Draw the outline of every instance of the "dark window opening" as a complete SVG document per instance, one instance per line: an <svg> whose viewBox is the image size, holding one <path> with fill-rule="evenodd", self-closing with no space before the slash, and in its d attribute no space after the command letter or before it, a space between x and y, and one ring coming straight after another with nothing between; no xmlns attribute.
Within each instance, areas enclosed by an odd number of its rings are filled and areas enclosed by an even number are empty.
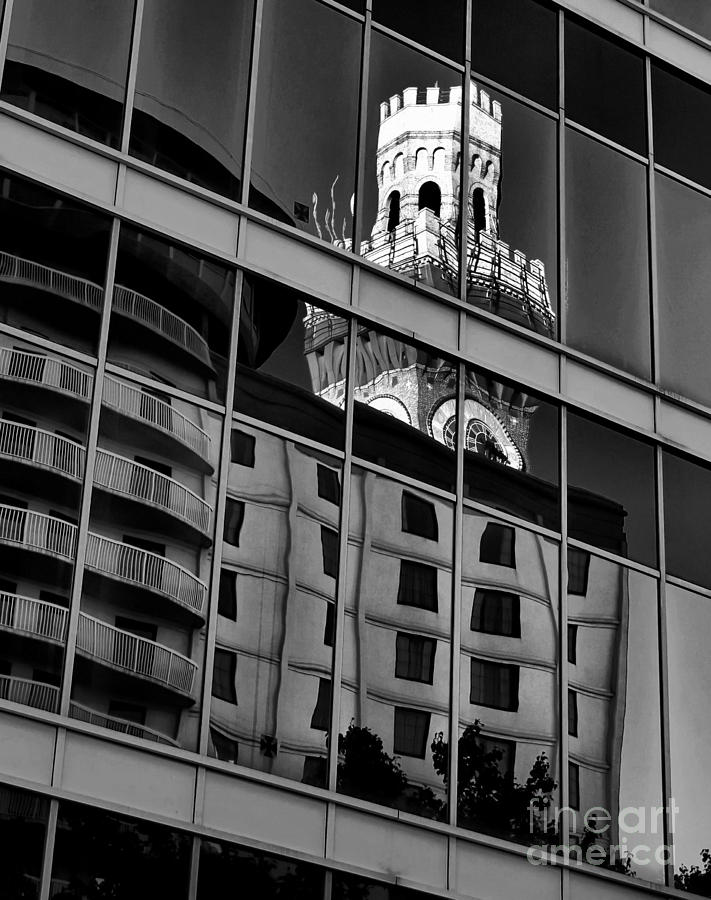
<svg viewBox="0 0 711 900"><path fill-rule="evenodd" d="M226 503L223 540L227 543L239 548L240 533L244 521L245 509L245 503L228 498Z"/></svg>
<svg viewBox="0 0 711 900"><path fill-rule="evenodd" d="M472 200L472 214L474 226L476 233L486 230L486 204L483 189L477 188L473 191Z"/></svg>
<svg viewBox="0 0 711 900"><path fill-rule="evenodd" d="M508 636L520 638L521 634L520 625L520 598L516 595L510 593L484 589L476 589L472 609L471 630L489 634Z"/></svg>
<svg viewBox="0 0 711 900"><path fill-rule="evenodd" d="M404 491L402 495L402 531L433 540L438 540L438 528L436 511L433 503L426 501L415 495Z"/></svg>
<svg viewBox="0 0 711 900"><path fill-rule="evenodd" d="M427 209L432 211L436 216L440 216L441 206L441 192L439 187L435 182L429 181L420 186L418 197L418 210Z"/></svg>
<svg viewBox="0 0 711 900"><path fill-rule="evenodd" d="M213 745L215 757L220 760L234 763L238 763L238 743L224 735L212 727L210 733Z"/></svg>
<svg viewBox="0 0 711 900"><path fill-rule="evenodd" d="M321 526L322 559L323 563L323 570L326 575L336 578L338 573L338 545L339 541L338 532L325 526Z"/></svg>
<svg viewBox="0 0 711 900"><path fill-rule="evenodd" d="M236 429L232 429L231 434L231 462L237 464L253 468L255 464L255 445L256 441L254 436Z"/></svg>
<svg viewBox="0 0 711 900"><path fill-rule="evenodd" d="M396 641L396 658L395 677L423 683L432 684L433 680L436 646L436 640L429 638L410 634L398 631Z"/></svg>
<svg viewBox="0 0 711 900"><path fill-rule="evenodd" d="M319 497L337 505L340 503L340 488L339 473L335 470L321 464L317 464L317 471L318 493Z"/></svg>
<svg viewBox="0 0 711 900"><path fill-rule="evenodd" d="M218 614L234 621L237 619L237 599L236 584L237 576L235 572L221 569L219 583L218 610Z"/></svg>
<svg viewBox="0 0 711 900"><path fill-rule="evenodd" d="M330 679L320 678L317 700L310 724L311 729L329 731L331 695L331 683Z"/></svg>
<svg viewBox="0 0 711 900"><path fill-rule="evenodd" d="M410 606L437 612L438 610L437 569L432 566L412 561L400 560L400 573L397 604Z"/></svg>
<svg viewBox="0 0 711 900"><path fill-rule="evenodd" d="M578 695L576 691L569 689L568 692L568 734L571 736L578 737L578 703L577 701Z"/></svg>
<svg viewBox="0 0 711 900"><path fill-rule="evenodd" d="M477 705L506 710L517 711L519 703L519 666L497 663L471 658L471 675L470 702Z"/></svg>
<svg viewBox="0 0 711 900"><path fill-rule="evenodd" d="M236 671L237 657L235 653L224 649L216 648L214 657L212 691L212 696L237 705L236 684Z"/></svg>
<svg viewBox="0 0 711 900"><path fill-rule="evenodd" d="M568 583L568 594L584 596L587 592L590 557L589 552L575 547L569 547L567 553Z"/></svg>
<svg viewBox="0 0 711 900"><path fill-rule="evenodd" d="M480 544L480 562L488 563L515 568L515 532L513 527L491 522L486 525Z"/></svg>
<svg viewBox="0 0 711 900"><path fill-rule="evenodd" d="M567 631L567 654L568 662L575 665L577 661L577 642L578 626L569 624Z"/></svg>
<svg viewBox="0 0 711 900"><path fill-rule="evenodd" d="M396 755L425 758L430 724L430 713L401 707L395 707L394 714L394 741L393 748Z"/></svg>
<svg viewBox="0 0 711 900"><path fill-rule="evenodd" d="M399 225L400 219L400 191L393 191L389 197L388 218L387 231L391 232Z"/></svg>
<svg viewBox="0 0 711 900"><path fill-rule="evenodd" d="M323 641L324 645L332 647L334 645L335 625L335 604L331 602L327 602Z"/></svg>
<svg viewBox="0 0 711 900"><path fill-rule="evenodd" d="M569 803L572 809L580 809L579 765L578 765L570 761L568 765L569 785Z"/></svg>

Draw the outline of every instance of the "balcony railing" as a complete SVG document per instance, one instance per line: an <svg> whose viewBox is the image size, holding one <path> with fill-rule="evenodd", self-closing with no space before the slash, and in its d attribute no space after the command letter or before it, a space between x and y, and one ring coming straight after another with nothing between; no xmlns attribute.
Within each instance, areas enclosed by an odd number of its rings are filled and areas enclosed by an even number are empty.
<svg viewBox="0 0 711 900"><path fill-rule="evenodd" d="M58 359L47 356L6 347L1 347L0 352L0 377L10 380L21 382L39 384L88 401L90 398L93 385L93 375Z"/></svg>
<svg viewBox="0 0 711 900"><path fill-rule="evenodd" d="M85 452L84 447L79 444L60 436L39 428L0 419L0 454L58 472L74 479L80 480L84 470Z"/></svg>
<svg viewBox="0 0 711 900"><path fill-rule="evenodd" d="M207 585L180 565L154 553L122 543L94 533L89 533L86 560L87 567L98 572L139 586L158 593L166 597L197 614L202 615L207 593Z"/></svg>
<svg viewBox="0 0 711 900"><path fill-rule="evenodd" d="M0 542L20 545L25 548L71 560L74 554L77 527L52 516L0 503Z"/></svg>
<svg viewBox="0 0 711 900"><path fill-rule="evenodd" d="M208 458L211 437L203 430L166 402L150 394L107 375L104 380L103 404L110 408L162 431L189 447L204 459Z"/></svg>
<svg viewBox="0 0 711 900"><path fill-rule="evenodd" d="M59 703L59 688L55 686L12 676L0 675L0 700L5 700L51 712L57 712Z"/></svg>
<svg viewBox="0 0 711 900"><path fill-rule="evenodd" d="M100 312L103 305L103 291L102 286L83 278L0 250L0 281L24 285L42 290ZM193 327L154 301L128 288L116 285L114 289L113 308L117 313L128 317L161 335L207 364L211 365L208 344Z"/></svg>
<svg viewBox="0 0 711 900"><path fill-rule="evenodd" d="M143 638L99 620L84 613L80 613L77 637L77 650L84 655L102 661L110 666L173 689L187 695L191 694L197 666L192 660L156 642Z"/></svg>
<svg viewBox="0 0 711 900"><path fill-rule="evenodd" d="M70 715L76 719L117 732L172 746L179 746L178 742L157 731L139 723L132 722L118 717L98 712L75 702L70 702Z"/></svg>
<svg viewBox="0 0 711 900"><path fill-rule="evenodd" d="M106 489L147 503L165 510L204 533L209 532L212 508L196 494L178 482L146 466L113 453L99 448L97 452L95 475L95 482Z"/></svg>
<svg viewBox="0 0 711 900"><path fill-rule="evenodd" d="M65 642L66 636L68 610L58 605L12 593L0 592L0 628L32 636L59 643Z"/></svg>
<svg viewBox="0 0 711 900"><path fill-rule="evenodd" d="M114 289L113 304L113 311L131 318L166 338L198 358L211 367L209 348L205 340L192 326L151 299L126 287L116 285Z"/></svg>

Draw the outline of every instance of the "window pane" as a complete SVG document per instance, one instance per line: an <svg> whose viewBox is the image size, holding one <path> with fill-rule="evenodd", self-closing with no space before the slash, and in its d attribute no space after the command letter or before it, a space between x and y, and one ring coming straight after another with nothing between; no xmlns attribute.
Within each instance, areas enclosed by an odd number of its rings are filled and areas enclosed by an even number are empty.
<svg viewBox="0 0 711 900"><path fill-rule="evenodd" d="M244 130L252 32L253 0L208 0L198 6L187 0L149 0L144 7L132 121L130 153L156 166L216 192L238 199L241 186Z"/></svg>
<svg viewBox="0 0 711 900"><path fill-rule="evenodd" d="M524 529L493 522L484 515L464 507L461 591L460 723L459 728L458 825L471 830L494 834L523 844L540 842L547 828L537 812L529 823L528 803L536 796L556 805L559 785L559 721L555 697L558 689L558 547L555 542ZM508 565L501 565L501 555L507 548L516 550ZM492 550L491 562L479 557L479 548ZM444 740L438 749L443 755L448 749ZM521 818L516 809L527 809Z"/></svg>
<svg viewBox="0 0 711 900"><path fill-rule="evenodd" d="M250 207L336 245L350 249L352 238L352 205L355 187L361 24L312 0L292 0L287 5L277 0L265 0L262 28L250 194Z"/></svg>
<svg viewBox="0 0 711 900"><path fill-rule="evenodd" d="M375 21L409 38L459 62L463 61L465 13L465 0L452 0L445 6L435 6L425 0L373 0L373 17Z"/></svg>
<svg viewBox="0 0 711 900"><path fill-rule="evenodd" d="M644 59L627 45L610 38L608 33L583 25L580 20L568 17L565 24L565 111L567 117L641 154L646 154L647 147L646 126L646 102L644 82Z"/></svg>
<svg viewBox="0 0 711 900"><path fill-rule="evenodd" d="M119 247L112 307L109 351L109 360L155 380L189 391L193 394L218 402L224 398L229 336L234 298L234 270L181 245L170 243L149 233L122 225Z"/></svg>
<svg viewBox="0 0 711 900"><path fill-rule="evenodd" d="M25 0L13 7L7 57L2 84L2 99L99 142L119 147L124 95L133 22L134 2L115 3L110 0L68 0L59 4L52 0Z"/></svg>
<svg viewBox="0 0 711 900"><path fill-rule="evenodd" d="M435 287L450 295L458 292L458 257L457 224L460 203L459 172L461 141L461 75L382 34L372 33L365 159L365 186L362 255L371 262L394 270L411 280Z"/></svg>
<svg viewBox="0 0 711 900"><path fill-rule="evenodd" d="M474 0L472 24L472 69L548 107L557 108L557 12L551 5L535 0Z"/></svg>
<svg viewBox="0 0 711 900"><path fill-rule="evenodd" d="M234 408L239 412L338 448L343 447L348 320L316 306L306 298L277 283L251 276L245 279L242 300Z"/></svg>
<svg viewBox="0 0 711 900"><path fill-rule="evenodd" d="M442 488L453 490L456 460L454 452L454 432L450 429L456 413L457 369L453 362L442 358L436 351L404 343L400 337L381 332L364 325L357 330L354 393L355 397L353 447L354 455Z"/></svg>
<svg viewBox="0 0 711 900"><path fill-rule="evenodd" d="M557 143L555 122L506 96L471 82L472 100L468 164L470 168L469 225L467 256L467 300L473 304L548 337L556 337L557 280Z"/></svg>
<svg viewBox="0 0 711 900"><path fill-rule="evenodd" d="M707 187L711 187L711 178L708 162L711 145L707 125L711 116L711 93L707 85L693 79L684 77L677 70L657 65L652 65L652 90L655 161Z"/></svg>
<svg viewBox="0 0 711 900"><path fill-rule="evenodd" d="M653 446L569 412L567 422L568 446L568 530L571 537L652 566L656 565L655 459Z"/></svg>
<svg viewBox="0 0 711 900"><path fill-rule="evenodd" d="M711 258L707 251L711 238L711 199L662 175L656 174L656 209L657 231L656 239L659 285L660 380L662 387L711 406L711 360L708 350L707 332L711 325L711 313L708 302L708 287L711 277Z"/></svg>
<svg viewBox="0 0 711 900"><path fill-rule="evenodd" d="M0 310L5 324L90 354L95 352L99 333L110 225L110 220L72 200L33 183L0 172L0 283L2 287Z"/></svg>
<svg viewBox="0 0 711 900"><path fill-rule="evenodd" d="M644 166L569 128L566 132L566 238L568 285L567 344L643 378L650 378L650 331L649 308L646 172Z"/></svg>
<svg viewBox="0 0 711 900"><path fill-rule="evenodd" d="M39 900L43 853L49 809L48 799L11 787L0 786L0 838L3 848L3 871L0 893L1 900L14 900L18 898L25 900Z"/></svg>
<svg viewBox="0 0 711 900"><path fill-rule="evenodd" d="M464 495L492 507L557 530L559 519L558 463L559 421L558 408L536 396L527 388L509 383L474 368L466 368L464 411ZM454 405L445 401L436 411L432 422L439 427L444 419L445 432L456 431L456 421L447 415L454 412Z"/></svg>
<svg viewBox="0 0 711 900"><path fill-rule="evenodd" d="M711 526L711 469L670 453L663 452L664 508L666 555L666 570L670 574L711 588L711 562L707 548L709 530Z"/></svg>
<svg viewBox="0 0 711 900"><path fill-rule="evenodd" d="M85 897L88 888L91 892L88 896L105 896L121 900L149 900L161 896L168 896L177 900L187 900L189 884L191 839L188 835L143 821L116 816L94 808L73 803L61 802L59 812L52 875L51 898L58 900L67 895Z"/></svg>
<svg viewBox="0 0 711 900"><path fill-rule="evenodd" d="M210 714L213 737L209 754L248 767L325 788L330 730L331 679L338 565L340 505L319 495L319 469L325 467L341 479L341 464L338 460L279 435L248 426L254 437L254 467L230 464L227 491L244 505L244 521L238 546L223 542L223 566L228 567L239 605L236 617L218 616L214 684L224 678L222 671L236 659L236 687L234 691L234 669L227 674L231 690L213 691ZM238 744L238 758L231 748Z"/></svg>
<svg viewBox="0 0 711 900"><path fill-rule="evenodd" d="M650 8L661 13L676 21L680 24L707 38L711 38L711 9L706 0L650 0Z"/></svg>
<svg viewBox="0 0 711 900"><path fill-rule="evenodd" d="M410 495L431 505L437 521L437 537L424 537L402 529L403 486L392 478L356 467L352 471L343 662L340 705L338 792L439 820L446 812L445 757L441 752L440 733L447 734L449 699L453 504L434 496Z"/></svg>

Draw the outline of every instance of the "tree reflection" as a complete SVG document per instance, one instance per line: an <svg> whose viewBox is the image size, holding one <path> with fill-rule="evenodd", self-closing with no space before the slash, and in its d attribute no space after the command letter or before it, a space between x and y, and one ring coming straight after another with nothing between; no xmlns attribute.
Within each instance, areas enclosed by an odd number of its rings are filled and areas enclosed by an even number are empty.
<svg viewBox="0 0 711 900"><path fill-rule="evenodd" d="M711 897L711 851L706 847L700 851L701 866L693 865L689 867L681 865L678 872L674 874L674 887L679 890L690 892L706 897Z"/></svg>

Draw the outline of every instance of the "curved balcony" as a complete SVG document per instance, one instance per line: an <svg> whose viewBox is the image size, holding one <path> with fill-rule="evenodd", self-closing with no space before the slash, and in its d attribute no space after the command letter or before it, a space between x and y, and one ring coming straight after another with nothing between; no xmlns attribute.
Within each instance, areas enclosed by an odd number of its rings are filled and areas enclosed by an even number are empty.
<svg viewBox="0 0 711 900"><path fill-rule="evenodd" d="M0 700L5 700L54 713L58 710L60 689L52 685L12 676L0 675Z"/></svg>
<svg viewBox="0 0 711 900"><path fill-rule="evenodd" d="M0 455L34 465L58 473L76 480L81 480L84 470L85 450L82 445L40 428L4 420L0 420Z"/></svg>
<svg viewBox="0 0 711 900"><path fill-rule="evenodd" d="M81 704L71 701L70 706L70 714L73 718L120 733L126 734L147 740L172 746L179 746L178 742L159 732L144 725L117 717L95 711Z"/></svg>
<svg viewBox="0 0 711 900"><path fill-rule="evenodd" d="M126 582L157 593L169 599L198 616L202 616L207 593L207 585L180 565L154 553L90 532L88 536L86 566L100 574Z"/></svg>
<svg viewBox="0 0 711 900"><path fill-rule="evenodd" d="M156 507L180 519L204 534L209 533L212 508L196 494L175 480L141 464L106 450L99 448L97 452L96 466L94 478L96 484L107 490Z"/></svg>
<svg viewBox="0 0 711 900"><path fill-rule="evenodd" d="M77 636L77 651L83 655L121 671L152 682L186 695L191 695L197 666L194 662L181 654L156 642L135 635L86 614L80 612Z"/></svg>
<svg viewBox="0 0 711 900"><path fill-rule="evenodd" d="M0 592L0 629L61 644L66 638L68 610L58 605L12 593Z"/></svg>
<svg viewBox="0 0 711 900"><path fill-rule="evenodd" d="M76 540L77 527L52 516L0 503L0 542L19 546L23 548L69 560L73 559Z"/></svg>
<svg viewBox="0 0 711 900"><path fill-rule="evenodd" d="M208 460L210 445L210 435L169 404L141 390L107 375L104 380L102 404L122 414L160 430L186 446L203 459Z"/></svg>
<svg viewBox="0 0 711 900"><path fill-rule="evenodd" d="M0 352L0 377L13 381L40 385L78 398L89 402L93 386L93 375L56 358L6 347L1 347Z"/></svg>

